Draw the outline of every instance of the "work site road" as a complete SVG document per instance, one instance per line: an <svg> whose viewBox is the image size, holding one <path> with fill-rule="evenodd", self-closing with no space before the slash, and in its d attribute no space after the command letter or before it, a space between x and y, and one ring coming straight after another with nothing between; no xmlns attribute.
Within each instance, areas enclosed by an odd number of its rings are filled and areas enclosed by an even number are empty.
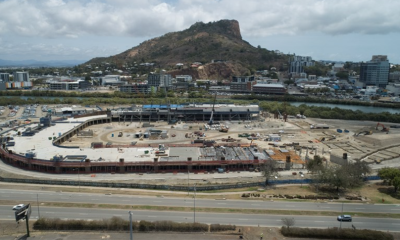
<svg viewBox="0 0 400 240"><path fill-rule="evenodd" d="M281 218L295 218L295 227L330 228L335 227L350 228L354 226L359 229L370 229L386 231L398 231L400 228L400 219L386 219L354 217L352 222L338 222L335 216L288 216L278 215L256 214L207 213L181 212L155 211L132 211L132 221L148 220L146 221L161 221L166 220L178 222L195 222L211 224L231 224L239 226L243 226L278 227L283 226ZM106 209L69 208L45 207L40 207L39 212L41 217L68 219L76 219L93 220L108 219L115 216L128 220L129 216L128 210ZM5 219L12 220L14 217L14 213L9 206L0 206L0 213L1 219ZM37 207L32 207L31 219L38 219L38 214Z"/></svg>
<svg viewBox="0 0 400 240"><path fill-rule="evenodd" d="M16 205L22 202L30 202L33 206L38 202L88 203L93 204L139 205L154 206L183 207L194 207L193 191L185 197L180 198L162 197L162 193L160 190L160 196L124 195L116 195L98 194L78 192L76 193L62 192L40 191L9 189L0 189L0 200L14 201ZM222 208L239 209L280 210L313 211L323 211L342 212L342 207L344 212L382 213L400 213L400 204L385 204L341 203L326 201L301 202L285 201L257 200L252 199L236 200L224 200L215 195L215 199L204 199L196 198L196 207L201 208Z"/></svg>

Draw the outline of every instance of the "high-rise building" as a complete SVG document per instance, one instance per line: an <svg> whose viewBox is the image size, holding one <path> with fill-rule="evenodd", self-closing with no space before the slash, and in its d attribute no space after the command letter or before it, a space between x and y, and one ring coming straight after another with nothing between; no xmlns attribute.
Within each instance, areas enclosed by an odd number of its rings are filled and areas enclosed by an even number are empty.
<svg viewBox="0 0 400 240"><path fill-rule="evenodd" d="M29 73L27 72L14 72L13 75L13 81L16 82L28 82L29 80Z"/></svg>
<svg viewBox="0 0 400 240"><path fill-rule="evenodd" d="M7 82L9 82L9 73L0 73L0 81Z"/></svg>
<svg viewBox="0 0 400 240"><path fill-rule="evenodd" d="M360 70L360 82L361 82L366 86L375 86L383 88L385 88L388 83L389 78L389 74L390 64L387 58L387 56L381 55L376 55L372 57L372 60L365 63L361 63Z"/></svg>
<svg viewBox="0 0 400 240"><path fill-rule="evenodd" d="M298 73L296 74L303 73L304 71L304 67L314 66L315 64L312 60L312 58L308 56L305 57L301 56L294 56L290 58L289 69L289 73Z"/></svg>
<svg viewBox="0 0 400 240"><path fill-rule="evenodd" d="M148 85L151 87L157 87L169 89L172 85L172 76L169 74L149 74L148 77Z"/></svg>

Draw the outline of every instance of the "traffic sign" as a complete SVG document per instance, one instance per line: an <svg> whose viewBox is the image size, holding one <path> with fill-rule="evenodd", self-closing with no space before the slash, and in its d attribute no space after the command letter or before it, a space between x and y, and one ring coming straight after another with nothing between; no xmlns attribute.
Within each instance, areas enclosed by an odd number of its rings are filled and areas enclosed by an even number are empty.
<svg viewBox="0 0 400 240"><path fill-rule="evenodd" d="M30 204L28 204L26 205L22 208L15 211L15 216L16 222L17 222L22 219L25 219L27 215L29 219L31 212Z"/></svg>

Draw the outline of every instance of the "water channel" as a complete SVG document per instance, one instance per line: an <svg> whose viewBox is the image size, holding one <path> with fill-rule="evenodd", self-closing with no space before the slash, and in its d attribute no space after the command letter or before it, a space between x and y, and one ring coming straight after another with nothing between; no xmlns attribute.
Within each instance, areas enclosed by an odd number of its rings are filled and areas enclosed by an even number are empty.
<svg viewBox="0 0 400 240"><path fill-rule="evenodd" d="M334 108L336 107L342 109L346 109L355 111L359 110L366 113L379 113L388 112L392 114L400 114L400 108L393 108L377 107L369 106L351 105L337 104L323 103L319 103L297 102L290 102L291 105L296 107L302 104L309 106L325 107ZM61 100L65 98L63 97L50 97L42 96L38 97L34 96L20 96L20 98L25 100L30 99L40 98L47 99L59 99ZM87 98L79 97L73 97L79 100L85 99ZM11 98L15 96L13 96L6 96L4 97Z"/></svg>
<svg viewBox="0 0 400 240"><path fill-rule="evenodd" d="M388 112L392 114L400 114L400 109L396 108L375 107L371 106L350 105L339 104L319 103L296 102L295 102L290 102L291 105L297 107L303 104L310 106L324 107L335 108L346 109L355 111L359 110L366 113L379 113Z"/></svg>

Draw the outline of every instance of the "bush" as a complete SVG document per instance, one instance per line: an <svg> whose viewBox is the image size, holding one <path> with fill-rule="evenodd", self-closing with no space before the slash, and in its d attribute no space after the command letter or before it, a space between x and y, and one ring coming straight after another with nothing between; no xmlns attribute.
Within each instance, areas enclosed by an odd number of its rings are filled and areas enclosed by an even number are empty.
<svg viewBox="0 0 400 240"><path fill-rule="evenodd" d="M139 231L147 232L150 231L164 231L185 232L208 232L208 226L207 224L195 223L180 223L169 221L160 221L152 222L144 221L140 221L139 224Z"/></svg>
<svg viewBox="0 0 400 240"><path fill-rule="evenodd" d="M362 229L364 230L342 229L335 228L323 229L297 228L290 227L290 229L286 227L281 227L281 233L286 237L309 238L334 239L352 239L375 240L377 239L382 240L394 240L393 235L384 232L372 230Z"/></svg>
<svg viewBox="0 0 400 240"><path fill-rule="evenodd" d="M210 227L210 232L227 231L236 230L236 226L234 225L227 225L215 224L211 224Z"/></svg>
<svg viewBox="0 0 400 240"><path fill-rule="evenodd" d="M129 230L129 221L123 219L118 217L112 217L111 219L97 220L93 221L79 220L66 220L45 218L41 218L36 221L33 225L34 229L41 230L109 230L116 231L125 230ZM133 229L137 229L136 223L133 223Z"/></svg>

